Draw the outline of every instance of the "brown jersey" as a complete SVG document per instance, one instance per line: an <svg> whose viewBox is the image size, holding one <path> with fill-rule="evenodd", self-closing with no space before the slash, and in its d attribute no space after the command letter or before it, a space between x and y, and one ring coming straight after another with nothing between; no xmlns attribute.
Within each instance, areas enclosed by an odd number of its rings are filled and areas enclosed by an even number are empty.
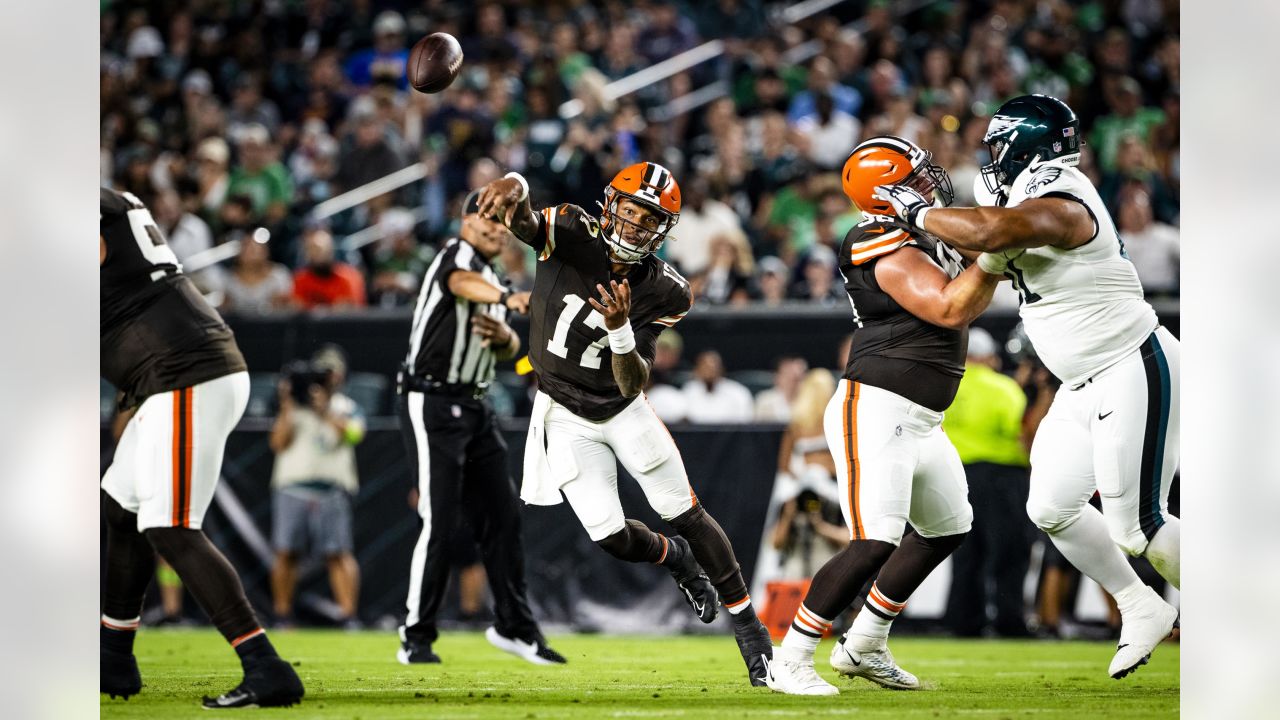
<svg viewBox="0 0 1280 720"><path fill-rule="evenodd" d="M126 396L125 406L136 405L148 396L190 386L247 369L230 329L181 271L181 267L145 206L133 195L102 188L100 206L100 234L107 251L100 268L100 373Z"/></svg>
<svg viewBox="0 0 1280 720"><path fill-rule="evenodd" d="M968 329L955 330L931 324L911 314L878 285L874 269L878 260L907 246L917 247L953 279L961 271L961 257L945 244L919 230L908 231L895 224L892 218L868 214L863 222L851 229L840 247L839 267L853 312L855 326L849 358L844 377L893 392L932 410L943 411L951 404L964 371Z"/></svg>
<svg viewBox="0 0 1280 720"><path fill-rule="evenodd" d="M594 421L605 420L621 411L632 399L623 397L612 374L612 356L602 315L588 304L587 298L598 298L597 283L607 288L611 280L628 280L632 291L630 321L636 336L636 348L641 357L651 363L655 354L657 335L683 318L693 304L688 282L664 261L652 255L633 265L626 276L613 275L608 249L597 220L579 206L564 204L540 210L538 232L526 242L538 251L539 260L530 305L530 361L538 377L541 390L579 416Z"/></svg>

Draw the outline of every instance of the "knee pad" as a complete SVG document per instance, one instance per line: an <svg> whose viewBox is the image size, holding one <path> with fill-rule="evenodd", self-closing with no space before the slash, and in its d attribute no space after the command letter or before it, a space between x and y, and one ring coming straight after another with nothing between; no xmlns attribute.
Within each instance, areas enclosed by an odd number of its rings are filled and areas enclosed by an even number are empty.
<svg viewBox="0 0 1280 720"><path fill-rule="evenodd" d="M1141 556L1147 549L1149 542L1136 522L1127 522L1122 519L1113 519L1104 514L1104 518L1107 522L1109 536L1123 552L1130 556L1135 557Z"/></svg>
<svg viewBox="0 0 1280 720"><path fill-rule="evenodd" d="M1027 502L1026 507L1027 515L1036 526L1045 532L1051 534L1071 524L1079 515L1081 509L1077 507L1069 508L1055 507L1033 496Z"/></svg>

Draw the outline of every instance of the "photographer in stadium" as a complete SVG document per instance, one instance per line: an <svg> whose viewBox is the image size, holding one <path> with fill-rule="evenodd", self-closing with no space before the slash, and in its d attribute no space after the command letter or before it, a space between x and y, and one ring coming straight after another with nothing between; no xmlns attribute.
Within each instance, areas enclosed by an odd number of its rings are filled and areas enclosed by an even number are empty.
<svg viewBox="0 0 1280 720"><path fill-rule="evenodd" d="M349 627L358 625L356 614L359 585L359 568L353 555L351 499L358 487L354 447L364 438L365 422L355 402L340 392L345 380L347 363L343 351L335 345L325 345L308 361L297 361L284 368L279 387L280 410L270 434L270 447L276 455L273 477L273 546L276 554L271 576L274 610L278 623L292 624L299 560L308 553L324 555L332 592L341 614L336 620Z"/></svg>

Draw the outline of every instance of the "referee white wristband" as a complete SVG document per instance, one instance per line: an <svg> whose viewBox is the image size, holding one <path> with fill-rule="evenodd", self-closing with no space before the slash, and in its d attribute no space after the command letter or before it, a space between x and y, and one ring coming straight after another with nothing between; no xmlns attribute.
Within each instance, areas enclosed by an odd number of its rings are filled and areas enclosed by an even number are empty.
<svg viewBox="0 0 1280 720"><path fill-rule="evenodd" d="M516 180L522 187L522 194L518 201L522 202L529 197L529 188L527 182L521 174L513 171L506 174L503 178L511 178Z"/></svg>
<svg viewBox="0 0 1280 720"><path fill-rule="evenodd" d="M634 333L631 325L628 319L620 328L608 330L609 344L612 352L616 355L624 355L630 353L636 346Z"/></svg>

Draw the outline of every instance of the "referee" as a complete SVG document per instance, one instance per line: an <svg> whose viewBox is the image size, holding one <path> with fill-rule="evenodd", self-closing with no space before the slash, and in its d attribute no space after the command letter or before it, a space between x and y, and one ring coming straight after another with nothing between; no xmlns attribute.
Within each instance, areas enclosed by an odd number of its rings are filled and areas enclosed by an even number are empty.
<svg viewBox="0 0 1280 720"><path fill-rule="evenodd" d="M465 201L460 237L449 241L427 271L414 313L409 351L399 379L401 424L416 476L423 527L412 556L405 625L400 628L401 647L396 656L402 664L441 662L431 647L437 637L436 617L445 592L452 558L449 546L456 518L464 513L475 533L495 603L496 624L485 632L490 644L536 664L566 663L565 657L548 647L527 603L517 490L508 472L507 447L490 404L483 399L493 378L495 361L513 358L521 348L519 338L505 321L509 311L528 313L529 293L512 293L489 264L511 239L505 226L476 213L474 192Z"/></svg>

